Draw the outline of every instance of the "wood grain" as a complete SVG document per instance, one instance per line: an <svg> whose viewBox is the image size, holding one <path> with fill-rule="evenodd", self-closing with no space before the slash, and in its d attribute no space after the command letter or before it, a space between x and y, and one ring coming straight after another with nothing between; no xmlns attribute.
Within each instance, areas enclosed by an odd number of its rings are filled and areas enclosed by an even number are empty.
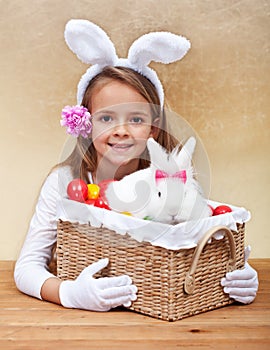
<svg viewBox="0 0 270 350"><path fill-rule="evenodd" d="M34 299L21 293L17 290L13 280L14 261L0 261L0 349L54 349L59 346L63 349L155 349L175 349L183 347L187 349L270 349L270 259L252 259L251 264L258 270L260 285L256 300L251 305L242 305L236 304L173 322L167 322L122 309L118 309L105 313L101 313L78 310L65 309L60 306Z"/></svg>

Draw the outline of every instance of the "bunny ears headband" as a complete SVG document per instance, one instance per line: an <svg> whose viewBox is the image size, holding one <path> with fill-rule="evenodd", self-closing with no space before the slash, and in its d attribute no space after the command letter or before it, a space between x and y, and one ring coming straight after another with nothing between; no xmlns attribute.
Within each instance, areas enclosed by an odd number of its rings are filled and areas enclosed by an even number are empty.
<svg viewBox="0 0 270 350"><path fill-rule="evenodd" d="M88 20L72 19L66 24L65 31L65 40L70 49L74 52L81 61L91 66L81 78L77 90L77 103L81 104L85 92L91 80L107 66L120 66L130 68L149 79L156 88L159 96L161 106L163 107L164 101L164 93L162 85L155 71L147 65L152 61L168 64L182 59L190 48L190 42L184 37L167 32L154 32L146 34L135 40L129 49L127 58L118 58L114 45L106 33L98 26Z"/></svg>
<svg viewBox="0 0 270 350"><path fill-rule="evenodd" d="M167 32L154 32L146 34L135 40L129 49L127 58L118 58L114 45L106 33L98 26L88 20L72 19L66 25L64 34L66 43L82 62L92 65L80 79L77 90L77 106L66 106L62 111L62 119L59 124L66 127L67 133L76 137L80 136L87 138L92 129L91 116L87 108L80 106L82 102L85 92L91 80L102 71L105 66L118 66L130 68L149 79L156 88L159 98L161 107L163 107L164 101L164 93L162 85L155 71L147 65L152 61L160 62L167 64L182 59L190 47L190 42L184 37Z"/></svg>

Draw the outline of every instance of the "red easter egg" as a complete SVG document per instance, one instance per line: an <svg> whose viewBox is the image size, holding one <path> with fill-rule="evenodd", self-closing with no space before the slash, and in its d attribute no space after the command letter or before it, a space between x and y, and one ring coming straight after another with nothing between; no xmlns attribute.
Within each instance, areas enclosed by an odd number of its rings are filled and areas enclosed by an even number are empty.
<svg viewBox="0 0 270 350"><path fill-rule="evenodd" d="M218 206L214 209L213 216L218 215L224 214L230 212L232 212L232 210L229 206L225 205L221 205L219 206Z"/></svg>
<svg viewBox="0 0 270 350"><path fill-rule="evenodd" d="M98 185L100 189L99 190L99 197L106 199L106 197L105 193L109 184L114 181L118 181L113 179L107 179L109 180L104 180L99 182Z"/></svg>
<svg viewBox="0 0 270 350"><path fill-rule="evenodd" d="M89 198L85 200L85 204L92 205L94 205L95 204L95 200L97 199L89 199Z"/></svg>
<svg viewBox="0 0 270 350"><path fill-rule="evenodd" d="M69 183L67 188L67 192L69 199L74 200L80 202L85 202L88 196L88 188L86 183L82 180L78 178L73 180Z"/></svg>
<svg viewBox="0 0 270 350"><path fill-rule="evenodd" d="M108 204L104 199L99 197L99 198L96 199L94 205L95 206L100 208L104 208L105 209L110 210L110 208Z"/></svg>

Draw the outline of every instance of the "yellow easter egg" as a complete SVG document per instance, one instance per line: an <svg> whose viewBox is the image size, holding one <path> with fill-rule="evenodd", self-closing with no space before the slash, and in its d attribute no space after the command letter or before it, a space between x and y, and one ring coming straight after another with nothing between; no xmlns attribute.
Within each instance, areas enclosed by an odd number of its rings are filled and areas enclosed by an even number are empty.
<svg viewBox="0 0 270 350"><path fill-rule="evenodd" d="M132 215L130 212L124 211L125 212L121 212L121 214L129 216L133 216Z"/></svg>
<svg viewBox="0 0 270 350"><path fill-rule="evenodd" d="M87 185L88 189L88 199L97 199L99 195L100 187L98 185L94 184L89 184Z"/></svg>

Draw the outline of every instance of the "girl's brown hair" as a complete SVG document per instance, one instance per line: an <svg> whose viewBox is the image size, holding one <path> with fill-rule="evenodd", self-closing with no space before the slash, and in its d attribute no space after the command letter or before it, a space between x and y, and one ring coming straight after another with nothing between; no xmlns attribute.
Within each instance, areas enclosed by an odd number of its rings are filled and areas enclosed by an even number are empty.
<svg viewBox="0 0 270 350"><path fill-rule="evenodd" d="M133 88L144 97L151 106L152 116L152 121L157 118L159 118L159 123L155 137L156 141L167 150L170 151L175 147L177 143L175 138L169 133L167 120L164 108L161 112L159 98L156 90L153 84L145 77L131 69L123 67L105 67L100 73L91 80L86 90L84 97L82 101L82 105L91 111L91 97L94 91L98 90L113 80L119 81ZM57 166L70 166L72 174L74 178L80 178L89 183L88 173L96 171L97 165L97 155L91 138L85 139L80 136L79 135L75 148L67 159ZM138 170L149 166L148 154L147 149L141 157Z"/></svg>

